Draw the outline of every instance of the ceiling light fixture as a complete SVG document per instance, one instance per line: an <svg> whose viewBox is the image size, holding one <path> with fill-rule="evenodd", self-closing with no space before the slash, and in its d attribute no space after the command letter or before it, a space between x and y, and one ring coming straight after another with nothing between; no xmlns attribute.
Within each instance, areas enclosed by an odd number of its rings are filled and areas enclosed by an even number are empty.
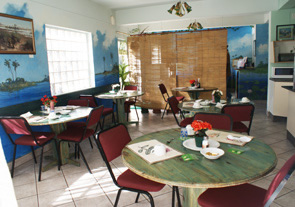
<svg viewBox="0 0 295 207"><path fill-rule="evenodd" d="M193 23L189 23L191 24L187 27L189 31L190 30L192 29L193 30L203 29L203 25L202 27L201 23L197 22L196 23L196 19Z"/></svg>
<svg viewBox="0 0 295 207"><path fill-rule="evenodd" d="M192 11L192 7L187 4L187 3L183 1L179 1L179 2L173 5L168 11L171 15L174 9L175 11L175 15L179 16L180 17L184 16L186 12L187 13L188 13Z"/></svg>

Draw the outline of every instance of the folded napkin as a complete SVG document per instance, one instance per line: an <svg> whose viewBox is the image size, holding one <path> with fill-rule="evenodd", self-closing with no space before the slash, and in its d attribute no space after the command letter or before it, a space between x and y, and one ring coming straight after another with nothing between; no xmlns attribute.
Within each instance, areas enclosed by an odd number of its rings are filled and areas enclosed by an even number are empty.
<svg viewBox="0 0 295 207"><path fill-rule="evenodd" d="M231 135L229 135L226 137L230 140L236 140L242 142L246 142L246 143L251 141L252 139L246 136L239 137L235 137Z"/></svg>
<svg viewBox="0 0 295 207"><path fill-rule="evenodd" d="M219 101L216 105L216 107L222 109L220 108L224 108L222 107L226 105L227 104L221 104Z"/></svg>
<svg viewBox="0 0 295 207"><path fill-rule="evenodd" d="M24 118L28 118L34 115L29 111L29 112L19 115Z"/></svg>

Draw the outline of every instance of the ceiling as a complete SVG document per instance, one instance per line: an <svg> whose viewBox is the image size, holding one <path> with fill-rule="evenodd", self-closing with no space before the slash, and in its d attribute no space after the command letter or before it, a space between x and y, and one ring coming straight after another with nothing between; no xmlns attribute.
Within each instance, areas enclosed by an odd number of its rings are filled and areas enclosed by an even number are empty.
<svg viewBox="0 0 295 207"><path fill-rule="evenodd" d="M101 5L108 7L108 8L116 10L128 8L132 8L148 6L154 6L158 5L167 4L171 3L171 6L180 0L90 0ZM189 2L198 1L206 1L204 0L187 0L188 4Z"/></svg>

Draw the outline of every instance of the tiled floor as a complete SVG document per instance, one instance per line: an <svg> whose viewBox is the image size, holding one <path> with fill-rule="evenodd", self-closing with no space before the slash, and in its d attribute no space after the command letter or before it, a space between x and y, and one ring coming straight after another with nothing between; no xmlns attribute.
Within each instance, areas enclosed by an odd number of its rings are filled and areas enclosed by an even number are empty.
<svg viewBox="0 0 295 207"><path fill-rule="evenodd" d="M15 191L19 206L30 207L60 206L64 207L79 206L85 206L89 207L93 206L104 207L112 206L115 200L118 188L113 183L99 153L97 148L91 149L87 140L82 143L82 147L93 174L89 174L82 161L80 161L81 167L70 165L62 166L62 171L57 171L57 167L42 173L42 182L37 182L38 172L38 165L34 165L32 160L23 164L15 169L15 176L13 180ZM254 120L252 126L251 135L252 135L270 145L278 155L278 164L276 169L267 176L254 182L254 184L267 189L274 175L277 171L289 157L295 153L295 148L286 139L286 123L273 123L266 115L265 102L256 102ZM147 114L140 114L140 123L137 125L128 125L129 131L133 139L145 134L156 131L177 127L174 118L172 114L166 115L162 121L159 114L153 114L151 111ZM295 207L295 175L289 181L273 204L273 207ZM139 203L135 204L136 193L127 192L123 192L118 206L142 207L151 205L145 197L141 196ZM172 190L170 186L166 186L161 192L156 193L152 193L155 201L155 205L163 207L167 206L171 206L171 200ZM118 174L126 169L120 159L116 159L112 164L115 170ZM130 119L137 119L133 111Z"/></svg>

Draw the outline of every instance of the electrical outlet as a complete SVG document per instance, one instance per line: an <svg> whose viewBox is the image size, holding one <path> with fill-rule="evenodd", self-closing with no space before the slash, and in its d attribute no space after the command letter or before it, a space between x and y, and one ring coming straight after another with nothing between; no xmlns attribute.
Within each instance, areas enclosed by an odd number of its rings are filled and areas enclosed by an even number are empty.
<svg viewBox="0 0 295 207"><path fill-rule="evenodd" d="M29 58L34 58L34 56L35 55L31 54L30 53Z"/></svg>

